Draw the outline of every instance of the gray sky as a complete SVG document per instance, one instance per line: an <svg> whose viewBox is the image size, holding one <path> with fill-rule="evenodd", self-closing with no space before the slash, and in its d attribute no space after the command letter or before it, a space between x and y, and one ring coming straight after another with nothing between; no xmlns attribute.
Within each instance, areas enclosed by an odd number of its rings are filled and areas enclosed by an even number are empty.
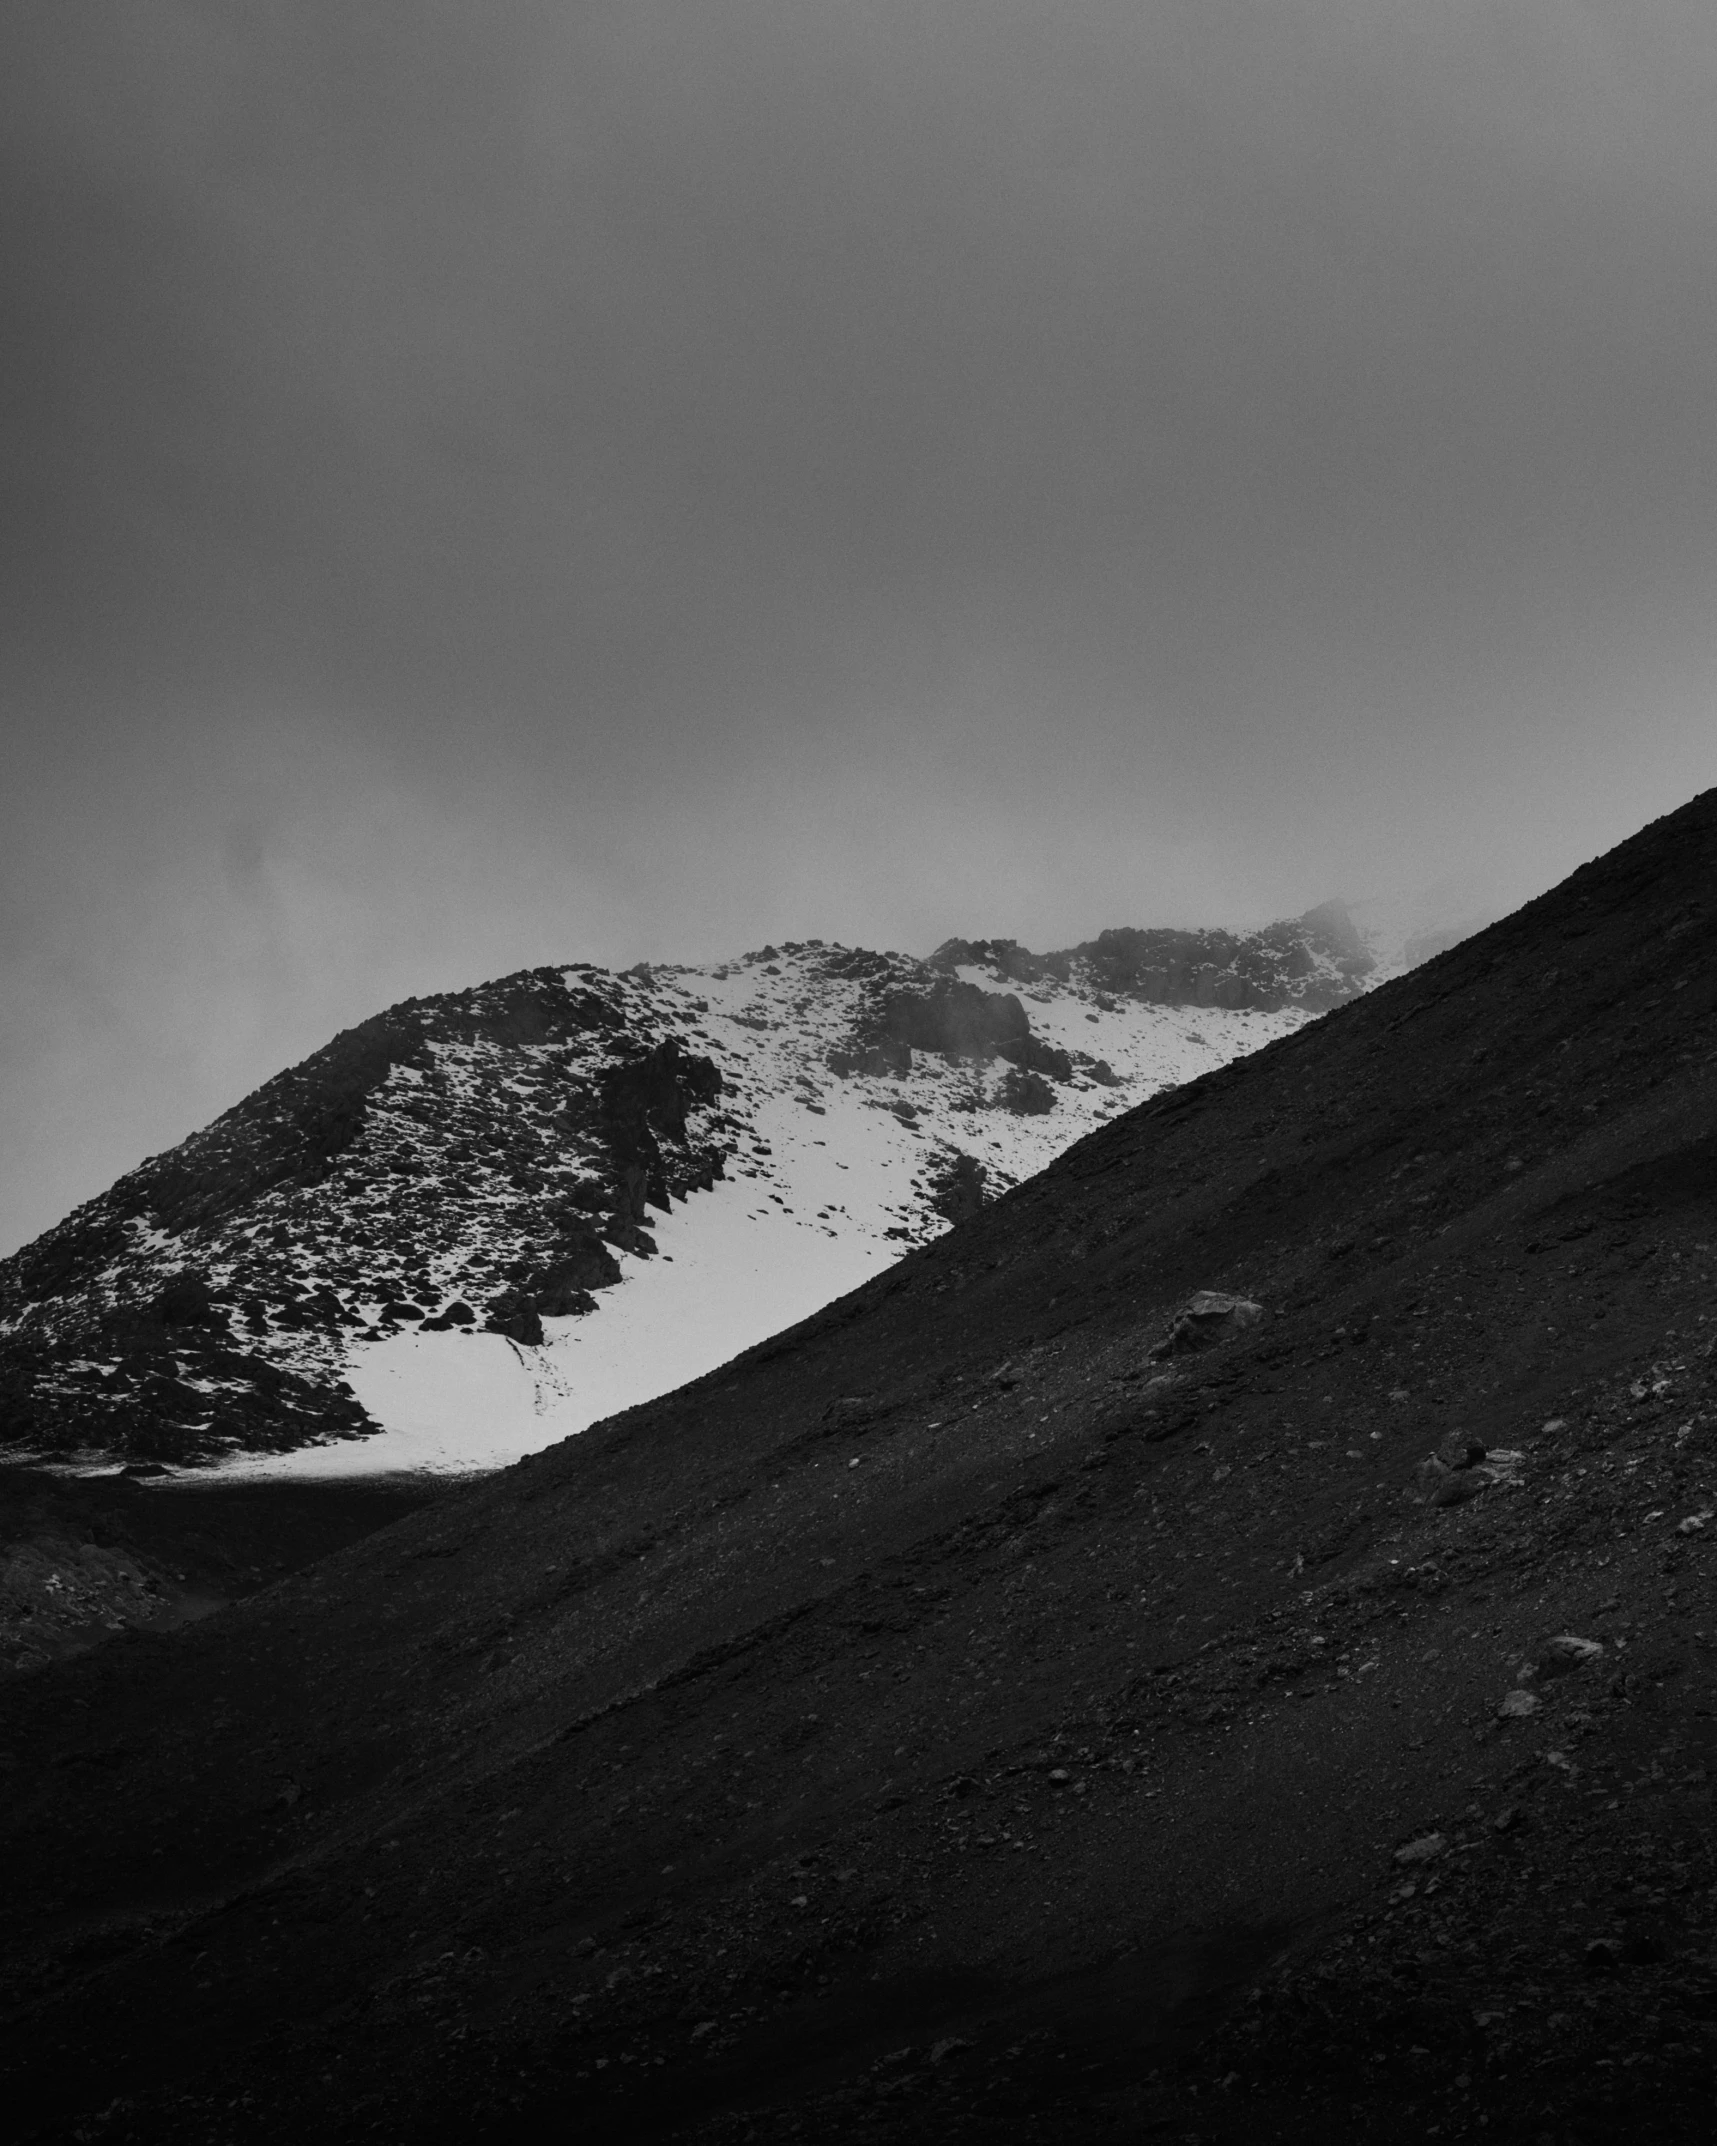
<svg viewBox="0 0 1717 2146"><path fill-rule="evenodd" d="M1060 945L1114 922L1237 922L1442 882L1485 906L1511 905L1716 778L1713 478L1717 439L1717 20L1706 1L1456 0L560 0L9 0L0 49L0 683L7 715L0 834L0 1249L20 1241L346 1024L396 998L555 958L706 958L790 935L924 949L956 931Z"/></svg>

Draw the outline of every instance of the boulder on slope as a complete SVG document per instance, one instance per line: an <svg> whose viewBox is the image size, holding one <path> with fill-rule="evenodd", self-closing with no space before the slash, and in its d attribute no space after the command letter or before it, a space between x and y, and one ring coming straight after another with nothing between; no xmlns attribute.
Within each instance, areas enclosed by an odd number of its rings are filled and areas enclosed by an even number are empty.
<svg viewBox="0 0 1717 2146"><path fill-rule="evenodd" d="M1159 1361L1173 1355L1210 1348L1257 1323L1264 1315L1264 1306L1252 1300L1221 1292L1205 1290L1196 1292L1176 1315L1165 1337L1151 1350L1151 1359Z"/></svg>

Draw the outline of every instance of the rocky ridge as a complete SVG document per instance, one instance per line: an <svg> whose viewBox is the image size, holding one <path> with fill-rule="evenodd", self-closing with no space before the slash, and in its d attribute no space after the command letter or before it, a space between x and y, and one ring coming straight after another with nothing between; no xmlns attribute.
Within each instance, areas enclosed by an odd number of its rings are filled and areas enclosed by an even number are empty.
<svg viewBox="0 0 1717 2146"><path fill-rule="evenodd" d="M1095 939L1059 952L1037 955L1009 940L945 942L930 958L931 964L957 974L962 963L979 962L1000 975L1025 983L1081 977L1096 993L1157 1004L1277 1011L1290 1005L1311 1012L1326 1011L1348 999L1379 968L1379 958L1340 900L1331 900L1296 918L1249 932L1163 928L1106 929ZM1435 943L1428 937L1413 944L1402 965L1410 967L1459 940L1459 931Z"/></svg>
<svg viewBox="0 0 1717 2146"><path fill-rule="evenodd" d="M405 1002L345 1033L167 1154L154 1158L0 1266L0 1447L63 1465L188 1466L234 1451L271 1452L372 1436L378 1425L350 1382L367 1345L411 1330L488 1332L536 1350L656 1253L662 1220L725 1177L755 1182L759 1222L770 1202L825 1238L863 1239L887 1257L938 1232L1046 1162L1126 1098L1203 1069L1358 987L1363 970L1320 914L1261 934L1107 934L1089 950L1035 958L1012 946L945 947L930 962L813 942L766 948L728 965L609 973L586 963L524 972L469 991ZM851 1141L852 1111L830 1115L831 1096L887 1115L898 1184L871 1203L808 1198L790 1163L802 1144ZM1164 1011L1182 1005L1259 1009L1214 1041ZM1108 940L1175 941L1179 967L1136 963L1122 977ZM782 1098L802 1140L770 1138Z"/></svg>

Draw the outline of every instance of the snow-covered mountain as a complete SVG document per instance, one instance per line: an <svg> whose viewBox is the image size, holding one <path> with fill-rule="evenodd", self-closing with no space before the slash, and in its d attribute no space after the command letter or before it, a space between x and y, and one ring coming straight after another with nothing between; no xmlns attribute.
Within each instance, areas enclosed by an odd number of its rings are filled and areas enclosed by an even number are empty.
<svg viewBox="0 0 1717 2146"><path fill-rule="evenodd" d="M270 1082L183 1145L144 1164L0 1267L0 1445L60 1466L207 1467L292 1474L494 1466L697 1376L806 1316L1045 1164L1106 1117L1260 1046L1363 988L1372 964L1338 904L1255 934L1118 930L1060 954L1037 956L1011 942L950 942L928 960L809 942L766 948L712 968L545 968L389 1009Z"/></svg>

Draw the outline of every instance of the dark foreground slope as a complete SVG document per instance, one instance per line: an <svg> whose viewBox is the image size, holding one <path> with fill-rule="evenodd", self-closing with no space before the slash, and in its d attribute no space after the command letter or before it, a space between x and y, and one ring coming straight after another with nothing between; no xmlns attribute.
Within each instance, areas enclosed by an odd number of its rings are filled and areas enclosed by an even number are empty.
<svg viewBox="0 0 1717 2146"><path fill-rule="evenodd" d="M1712 1838L1717 1192L1717 793L1707 795L1500 926L1286 1042L1132 1114L892 1273L723 1373L436 1505L183 1634L135 1636L9 1690L6 1867L12 1882L10 2101L78 2139L1100 2140L1683 2139L1707 2135L1717 2010ZM1203 1288L1241 1292L1268 1314L1208 1351L1153 1357L1177 1307Z"/></svg>
<svg viewBox="0 0 1717 2146"><path fill-rule="evenodd" d="M448 1486L429 1475L355 1477L303 1482L188 1481L162 1487L122 1473L74 1478L39 1469L0 1466L0 1677L27 1673L109 1641L127 1629L175 1630L256 1591L426 1504Z"/></svg>

